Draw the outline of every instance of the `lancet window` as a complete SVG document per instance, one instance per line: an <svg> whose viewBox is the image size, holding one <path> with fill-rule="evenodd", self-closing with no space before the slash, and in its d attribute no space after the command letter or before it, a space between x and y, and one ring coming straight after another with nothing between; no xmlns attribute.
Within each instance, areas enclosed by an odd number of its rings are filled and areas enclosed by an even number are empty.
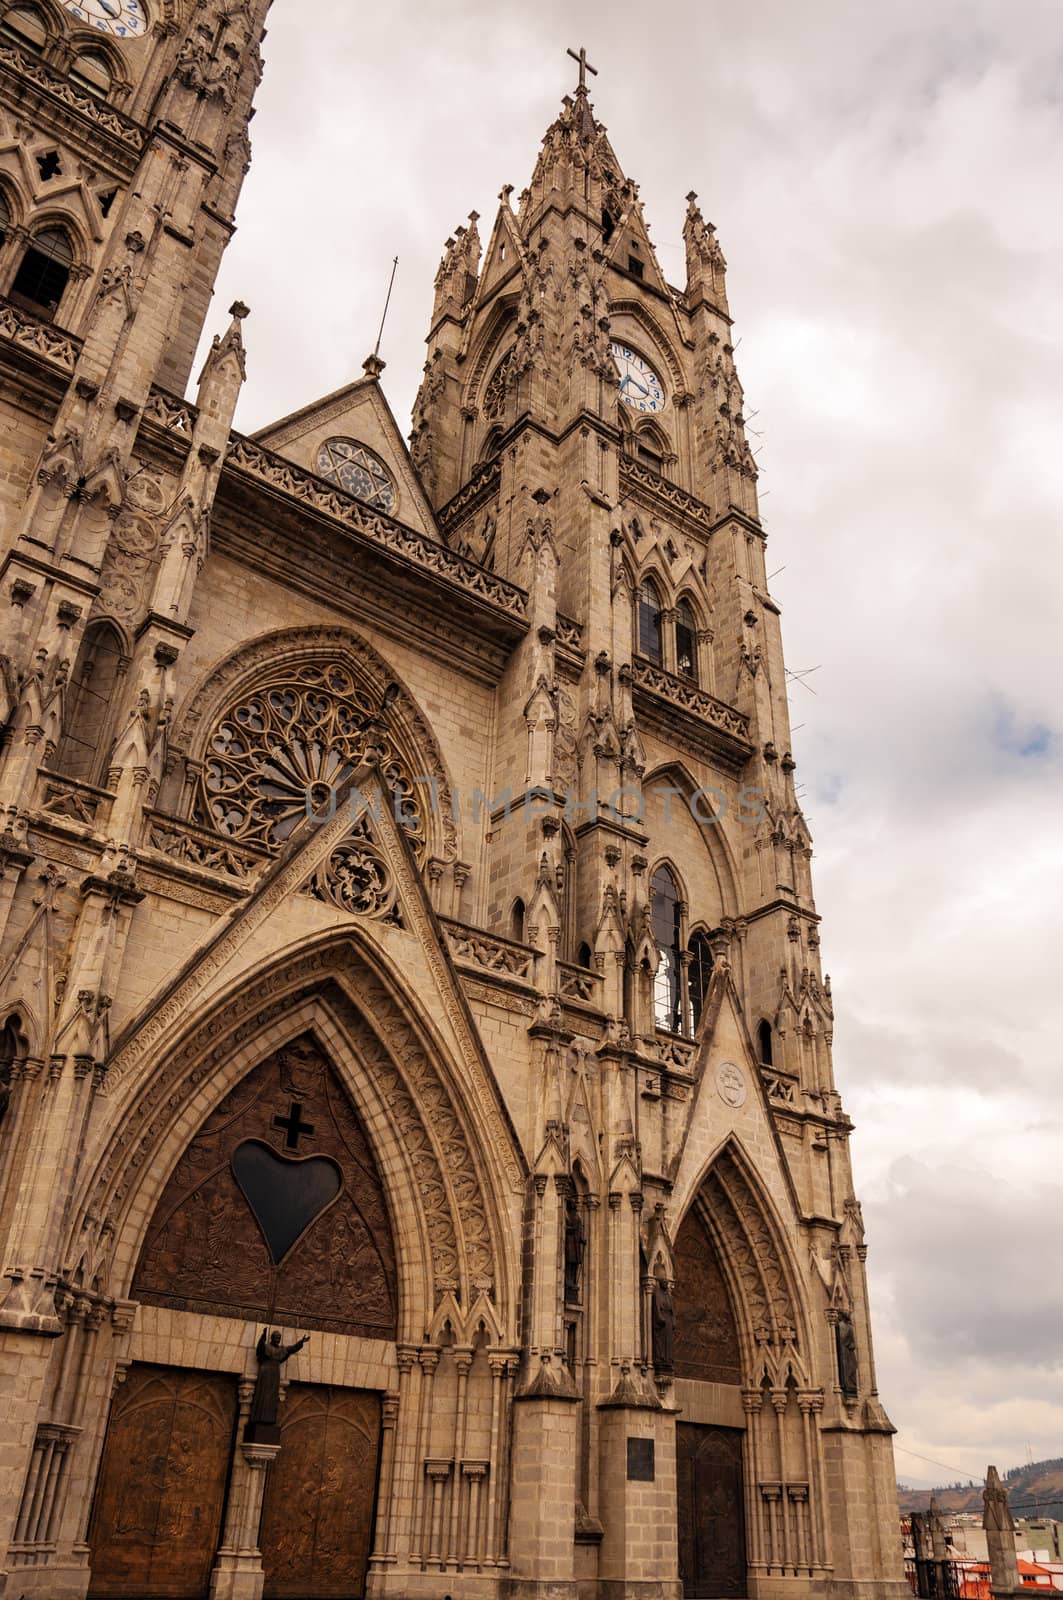
<svg viewBox="0 0 1063 1600"><path fill-rule="evenodd" d="M120 635L110 623L101 620L87 629L79 651L67 696L62 738L56 758L57 771L92 785L102 783L107 775L104 768L109 752L113 702L125 661Z"/></svg>
<svg viewBox="0 0 1063 1600"><path fill-rule="evenodd" d="M662 864L654 871L651 881L651 913L653 934L658 953L658 965L654 980L654 1021L658 1028L692 1037L699 1029L713 968L712 942L703 928L688 934L686 909L675 875L667 864Z"/></svg>
<svg viewBox="0 0 1063 1600"><path fill-rule="evenodd" d="M673 610L664 608L656 581L646 576L639 587L636 620L636 651L645 659L695 684L711 681L711 674L703 669L702 644L703 634L695 607L687 595L682 596Z"/></svg>
<svg viewBox="0 0 1063 1600"><path fill-rule="evenodd" d="M10 300L39 316L54 319L67 286L73 264L73 250L69 236L62 227L51 227L40 231L31 238L24 253L10 291Z"/></svg>
<svg viewBox="0 0 1063 1600"><path fill-rule="evenodd" d="M638 652L656 665L663 665L662 630L662 609L659 591L651 579L645 579L639 588L638 603Z"/></svg>

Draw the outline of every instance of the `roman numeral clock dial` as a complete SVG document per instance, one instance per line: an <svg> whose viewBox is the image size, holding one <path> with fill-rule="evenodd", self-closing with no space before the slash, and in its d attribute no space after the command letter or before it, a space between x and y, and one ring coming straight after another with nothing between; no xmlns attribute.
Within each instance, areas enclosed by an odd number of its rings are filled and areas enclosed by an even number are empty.
<svg viewBox="0 0 1063 1600"><path fill-rule="evenodd" d="M118 38L138 37L146 31L148 19L142 0L60 0L73 17L87 26L97 29Z"/></svg>
<svg viewBox="0 0 1063 1600"><path fill-rule="evenodd" d="M641 412L657 412L663 409L665 402L663 387L659 378L643 357L625 345L614 341L610 347L619 375L619 398L632 409Z"/></svg>

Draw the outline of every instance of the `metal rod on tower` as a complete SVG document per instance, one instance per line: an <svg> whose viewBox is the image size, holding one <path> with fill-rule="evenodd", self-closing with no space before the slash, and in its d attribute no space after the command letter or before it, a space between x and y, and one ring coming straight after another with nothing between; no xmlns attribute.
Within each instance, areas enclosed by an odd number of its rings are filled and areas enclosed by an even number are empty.
<svg viewBox="0 0 1063 1600"><path fill-rule="evenodd" d="M375 348L373 354L379 358L380 347L386 318L388 311L398 263L397 254L393 261L389 284Z"/></svg>

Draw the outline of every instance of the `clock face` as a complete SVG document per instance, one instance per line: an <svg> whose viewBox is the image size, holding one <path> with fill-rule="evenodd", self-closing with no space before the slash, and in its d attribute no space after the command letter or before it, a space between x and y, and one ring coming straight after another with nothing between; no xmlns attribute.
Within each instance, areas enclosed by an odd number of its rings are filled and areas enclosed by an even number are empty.
<svg viewBox="0 0 1063 1600"><path fill-rule="evenodd" d="M74 18L86 25L120 38L130 38L142 35L147 29L147 15L141 0L60 0Z"/></svg>
<svg viewBox="0 0 1063 1600"><path fill-rule="evenodd" d="M653 370L641 356L626 345L613 341L610 347L620 377L619 395L621 400L633 409L642 412L657 412L663 409L666 402L662 384Z"/></svg>

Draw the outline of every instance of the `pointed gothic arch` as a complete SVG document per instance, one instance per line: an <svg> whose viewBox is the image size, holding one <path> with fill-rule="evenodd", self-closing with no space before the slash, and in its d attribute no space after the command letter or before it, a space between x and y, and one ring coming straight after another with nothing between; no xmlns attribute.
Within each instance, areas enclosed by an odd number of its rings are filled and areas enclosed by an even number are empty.
<svg viewBox="0 0 1063 1600"><path fill-rule="evenodd" d="M399 974L388 971L349 928L339 941L334 934L242 980L170 1049L153 1053L132 1080L118 1080L104 1153L82 1190L81 1217L71 1236L71 1260L87 1259L115 1296L127 1297L151 1214L183 1153L209 1115L270 1051L305 1034L313 1037L343 1081L384 1177L403 1287L399 1338L422 1340L438 1296L452 1291L466 1310L488 1288L499 1319L512 1331L515 1312L507 1251L511 1181L498 1167L497 1152L486 1145L457 1068L447 1066L447 1053L406 994ZM509 1168L518 1159L514 1134Z"/></svg>
<svg viewBox="0 0 1063 1600"><path fill-rule="evenodd" d="M701 827L699 831L712 864L720 894L721 915L726 918L737 918L741 902L738 891L740 877L729 833L728 818L722 826ZM694 802L702 787L684 761L673 759L653 769L643 777L643 793L649 795L656 790L670 795L671 804L689 806L695 818Z"/></svg>
<svg viewBox="0 0 1063 1600"><path fill-rule="evenodd" d="M743 1385L756 1388L766 1377L770 1383L784 1386L789 1379L807 1386L811 1377L811 1324L805 1293L777 1208L738 1138L732 1134L713 1154L682 1204L676 1235L691 1207L697 1206L709 1232L734 1306L741 1348Z"/></svg>

